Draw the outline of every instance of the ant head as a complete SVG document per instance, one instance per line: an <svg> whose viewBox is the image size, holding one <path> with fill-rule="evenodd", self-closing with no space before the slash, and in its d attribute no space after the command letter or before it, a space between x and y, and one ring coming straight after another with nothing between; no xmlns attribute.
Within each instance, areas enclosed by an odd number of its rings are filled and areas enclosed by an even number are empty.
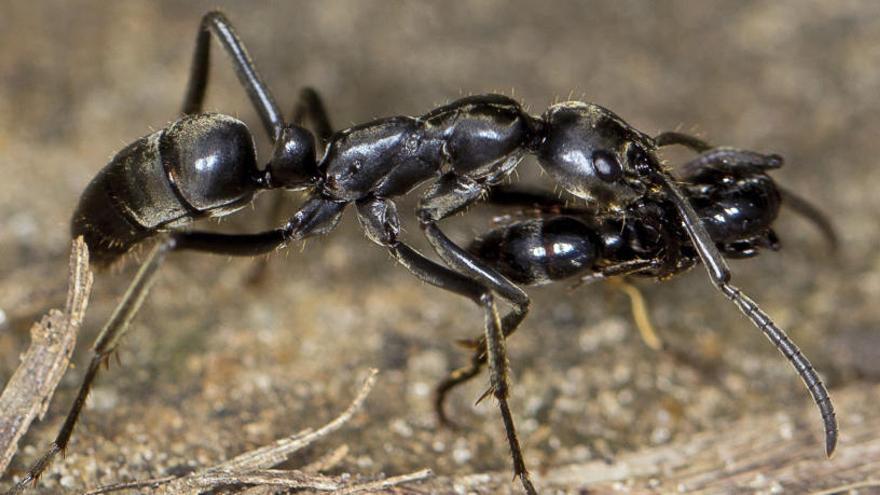
<svg viewBox="0 0 880 495"><path fill-rule="evenodd" d="M589 202L594 208L618 210L645 194L651 181L647 176L660 168L653 151L657 148L652 138L634 129L612 112L597 105L579 102L566 102L551 106L542 118L545 124L545 138L538 147L538 157L542 166L566 191Z"/></svg>
<svg viewBox="0 0 880 495"><path fill-rule="evenodd" d="M276 141L271 160L266 168L268 177L268 188L301 189L314 185L318 177L318 172L316 160L316 146L314 136L305 128L292 124L288 124L283 129L279 137Z"/></svg>

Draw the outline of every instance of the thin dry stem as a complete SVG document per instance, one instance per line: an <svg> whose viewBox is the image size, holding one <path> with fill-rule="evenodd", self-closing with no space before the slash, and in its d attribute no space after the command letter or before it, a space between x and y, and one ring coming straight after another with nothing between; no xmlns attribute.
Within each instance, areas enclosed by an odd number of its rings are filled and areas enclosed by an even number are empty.
<svg viewBox="0 0 880 495"><path fill-rule="evenodd" d="M260 469L266 469L286 460L289 455L334 432L347 423L362 406L366 398L375 384L376 380L377 370L372 369L362 388L349 407L334 420L315 431L305 430L286 438L281 439L271 444L240 455L208 470L242 471Z"/></svg>
<svg viewBox="0 0 880 495"><path fill-rule="evenodd" d="M56 388L67 368L75 346L78 332L87 307L93 280L93 275L89 268L88 248L80 236L73 241L70 259L68 293L64 312L53 309L31 328L31 344L22 358L21 363L7 384L0 398L0 474L4 473L17 449L19 440L27 431L34 418L43 418Z"/></svg>
<svg viewBox="0 0 880 495"><path fill-rule="evenodd" d="M310 473L317 473L324 472L338 465L348 454L350 450L348 445L343 444L316 460L308 464L301 469L303 472Z"/></svg>
<svg viewBox="0 0 880 495"><path fill-rule="evenodd" d="M371 491L384 490L407 483L411 483L425 480L433 476L432 470L428 469L427 469L399 476L392 477L379 480L356 485L348 487L339 491L339 495L349 495Z"/></svg>
<svg viewBox="0 0 880 495"><path fill-rule="evenodd" d="M318 491L342 491L339 493L360 493L366 491L377 490L423 480L432 475L428 470L352 486L346 478L325 476L316 473L335 465L348 453L348 447L343 445L300 470L276 470L270 468L286 460L290 455L341 428L361 409L376 380L377 370L371 370L360 391L348 408L336 418L317 430L306 429L268 445L242 454L230 460L185 476L176 478L163 478L138 482L115 484L99 488L85 495L96 495L126 489L157 489L159 493L178 494L199 494L223 486L252 486L256 489L247 493L272 493L276 488L295 489L306 489Z"/></svg>

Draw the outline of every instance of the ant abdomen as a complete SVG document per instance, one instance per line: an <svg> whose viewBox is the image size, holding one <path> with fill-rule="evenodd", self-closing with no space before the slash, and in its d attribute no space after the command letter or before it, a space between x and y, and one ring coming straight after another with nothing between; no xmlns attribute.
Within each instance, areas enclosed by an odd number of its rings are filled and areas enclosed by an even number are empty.
<svg viewBox="0 0 880 495"><path fill-rule="evenodd" d="M257 171L255 151L251 135L245 124L231 117L218 114L199 114L184 117L161 130L137 140L116 154L86 188L72 218L72 233L74 237L82 235L89 246L94 263L106 265L113 262L143 240L162 230L181 226L201 217L223 215L240 208L251 201L256 189Z"/></svg>
<svg viewBox="0 0 880 495"><path fill-rule="evenodd" d="M528 285L542 285L573 276L592 269L600 251L601 241L593 229L573 217L561 216L548 219L535 219L517 222L494 230L474 242L469 250L513 281Z"/></svg>

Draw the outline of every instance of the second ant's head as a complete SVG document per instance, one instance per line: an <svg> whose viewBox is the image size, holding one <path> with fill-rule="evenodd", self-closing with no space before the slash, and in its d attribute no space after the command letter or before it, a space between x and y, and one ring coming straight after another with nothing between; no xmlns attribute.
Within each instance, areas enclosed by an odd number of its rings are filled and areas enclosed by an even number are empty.
<svg viewBox="0 0 880 495"><path fill-rule="evenodd" d="M592 206L598 209L622 210L625 206L646 193L649 183L646 176L659 167L653 152L656 147L653 139L630 126L611 111L594 104L579 102L565 102L551 106L542 118L544 122L544 139L538 147L537 154L542 167L568 192L587 201Z"/></svg>
<svg viewBox="0 0 880 495"><path fill-rule="evenodd" d="M314 136L306 129L298 125L288 124L283 129L275 144L271 160L266 168L266 186L272 188L280 188L293 190L307 188L313 186L319 178L316 159L316 144Z"/></svg>

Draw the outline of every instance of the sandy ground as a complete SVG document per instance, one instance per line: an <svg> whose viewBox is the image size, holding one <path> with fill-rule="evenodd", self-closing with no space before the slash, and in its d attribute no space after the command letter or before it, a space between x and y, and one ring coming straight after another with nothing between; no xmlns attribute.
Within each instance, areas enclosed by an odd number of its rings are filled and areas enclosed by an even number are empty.
<svg viewBox="0 0 880 495"><path fill-rule="evenodd" d="M679 128L721 143L783 154L788 165L775 175L781 183L815 202L833 218L842 240L842 253L832 257L813 227L786 211L777 222L784 251L733 264L734 278L791 334L826 378L832 391L880 380L880 222L880 139L880 3L868 1L551 3L490 1L454 3L378 2L57 2L4 4L0 29L0 382L10 375L28 341L27 328L34 317L62 301L69 243L68 221L79 193L116 150L177 116L200 14L219 4L233 21L280 103L288 109L302 85L318 87L338 128L394 114L419 114L461 95L498 92L517 97L537 114L553 102L571 97L601 103L648 133ZM471 407L486 383L482 379L453 395L451 408L463 431L438 430L431 412L430 390L439 379L466 359L453 340L480 332L481 314L468 302L419 283L364 237L350 212L336 232L272 257L270 278L262 288L245 286L254 261L179 254L164 269L121 354L123 364L102 375L66 457L52 467L41 485L43 493L186 471L327 420L345 407L369 367L381 368L379 383L353 426L293 461L301 463L342 442L353 450L339 470L395 474L426 467L447 475L506 469L510 461L492 401ZM624 296L606 287L533 289L534 311L509 346L515 378L513 402L532 468L606 458L723 429L741 418L798 413L811 406L806 392L784 359L695 271L665 283L640 282L663 338L690 357L686 361L651 351L639 340ZM134 264L99 275L76 361L81 365L63 381L48 420L34 426L12 471L17 475L52 438L78 384L88 345L133 273ZM268 144L225 59L216 57L207 108L238 116L253 125L264 157ZM451 234L462 242L488 227L492 214L483 208L448 223ZM266 194L255 208L223 223L223 230L255 230L269 225ZM399 202L413 243L425 247L412 220L413 197ZM547 185L531 158L519 166L519 180ZM815 432L815 450L821 450L819 419L799 426Z"/></svg>

